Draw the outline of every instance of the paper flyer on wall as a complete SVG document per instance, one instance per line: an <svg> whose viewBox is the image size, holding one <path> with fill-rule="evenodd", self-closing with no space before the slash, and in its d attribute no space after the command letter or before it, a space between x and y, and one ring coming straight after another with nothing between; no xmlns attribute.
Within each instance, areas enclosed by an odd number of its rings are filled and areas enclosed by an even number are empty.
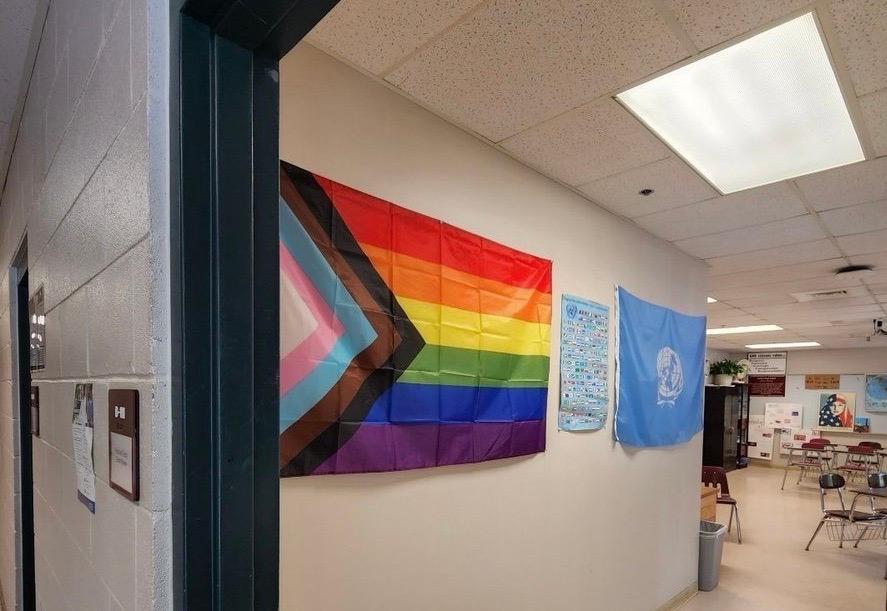
<svg viewBox="0 0 887 611"><path fill-rule="evenodd" d="M780 455L786 455L790 454L793 447L799 447L803 444L809 442L809 440L817 436L816 430L803 428L785 428L781 430L780 443Z"/></svg>
<svg viewBox="0 0 887 611"><path fill-rule="evenodd" d="M605 305L563 294L561 313L560 396L558 425L561 430L600 430L606 421L609 396L608 389L608 348L609 310Z"/></svg>
<svg viewBox="0 0 887 611"><path fill-rule="evenodd" d="M765 427L774 429L791 428L796 429L802 426L803 405L791 403L765 403Z"/></svg>
<svg viewBox="0 0 887 611"><path fill-rule="evenodd" d="M748 441L748 457L753 458L767 460L772 460L772 455L774 431L764 427L764 415L751 415L749 418Z"/></svg>
<svg viewBox="0 0 887 611"><path fill-rule="evenodd" d="M72 420L73 448L77 480L77 497L91 512L95 514L95 474L93 458L94 418L94 410L92 389L92 384L77 384L75 391L75 401Z"/></svg>

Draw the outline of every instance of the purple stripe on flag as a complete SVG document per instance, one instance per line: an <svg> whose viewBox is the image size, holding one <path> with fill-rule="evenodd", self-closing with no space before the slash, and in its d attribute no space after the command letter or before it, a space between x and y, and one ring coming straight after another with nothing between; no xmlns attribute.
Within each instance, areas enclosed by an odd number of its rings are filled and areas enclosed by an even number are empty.
<svg viewBox="0 0 887 611"><path fill-rule="evenodd" d="M318 467L312 474L355 473L403 470L444 465L471 463L543 452L545 448L545 420L530 420L513 422L446 423L418 423L398 424L374 422L359 424L341 423L340 434L344 435L350 432L347 427L358 428L349 440L332 456Z"/></svg>

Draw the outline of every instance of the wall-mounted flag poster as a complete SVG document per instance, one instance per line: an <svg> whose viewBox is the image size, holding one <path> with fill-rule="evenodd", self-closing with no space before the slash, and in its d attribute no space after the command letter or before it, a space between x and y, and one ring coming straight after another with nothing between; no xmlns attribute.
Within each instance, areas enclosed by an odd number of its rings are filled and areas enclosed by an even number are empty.
<svg viewBox="0 0 887 611"><path fill-rule="evenodd" d="M686 442L702 429L703 373L705 350L705 317L685 315L640 299L617 286L618 347L617 352L617 394L614 433L617 440L628 445L645 447L671 445Z"/></svg>
<svg viewBox="0 0 887 611"><path fill-rule="evenodd" d="M281 324L280 335L280 468L282 476L390 471L483 461L544 452L551 314L551 262L502 245L281 162L280 243Z"/></svg>
<svg viewBox="0 0 887 611"><path fill-rule="evenodd" d="M865 407L866 411L871 412L887 412L887 374L866 374Z"/></svg>
<svg viewBox="0 0 887 611"><path fill-rule="evenodd" d="M561 313L560 370L560 397L558 417L559 430L597 430L602 428L606 421L609 400L608 373L609 307L594 302L569 295L562 295Z"/></svg>
<svg viewBox="0 0 887 611"><path fill-rule="evenodd" d="M840 392L836 393L824 393L820 395L820 408L818 422L818 428L823 429L827 428L841 430L852 431L853 427L855 408L855 393L849 392Z"/></svg>

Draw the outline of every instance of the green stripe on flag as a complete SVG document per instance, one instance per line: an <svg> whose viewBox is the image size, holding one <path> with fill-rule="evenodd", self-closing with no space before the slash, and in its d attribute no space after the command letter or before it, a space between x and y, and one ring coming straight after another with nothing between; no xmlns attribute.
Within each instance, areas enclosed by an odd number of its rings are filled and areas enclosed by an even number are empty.
<svg viewBox="0 0 887 611"><path fill-rule="evenodd" d="M449 347L429 344L425 346L397 380L401 382L427 384L494 387L547 387L549 372L549 356L523 355Z"/></svg>

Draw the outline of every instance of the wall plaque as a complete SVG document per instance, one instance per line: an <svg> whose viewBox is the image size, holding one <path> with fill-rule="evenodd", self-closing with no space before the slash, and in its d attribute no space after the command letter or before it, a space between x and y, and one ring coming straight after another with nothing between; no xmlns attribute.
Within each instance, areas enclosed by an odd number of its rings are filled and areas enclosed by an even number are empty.
<svg viewBox="0 0 887 611"><path fill-rule="evenodd" d="M131 389L110 389L108 403L110 484L113 489L132 501L139 500L139 454L138 431L139 391Z"/></svg>
<svg viewBox="0 0 887 611"><path fill-rule="evenodd" d="M810 390L827 390L834 389L836 390L840 388L840 374L809 374L805 376L805 389Z"/></svg>
<svg viewBox="0 0 887 611"><path fill-rule="evenodd" d="M30 393L31 424L31 434L40 437L39 401L39 386L32 386Z"/></svg>

